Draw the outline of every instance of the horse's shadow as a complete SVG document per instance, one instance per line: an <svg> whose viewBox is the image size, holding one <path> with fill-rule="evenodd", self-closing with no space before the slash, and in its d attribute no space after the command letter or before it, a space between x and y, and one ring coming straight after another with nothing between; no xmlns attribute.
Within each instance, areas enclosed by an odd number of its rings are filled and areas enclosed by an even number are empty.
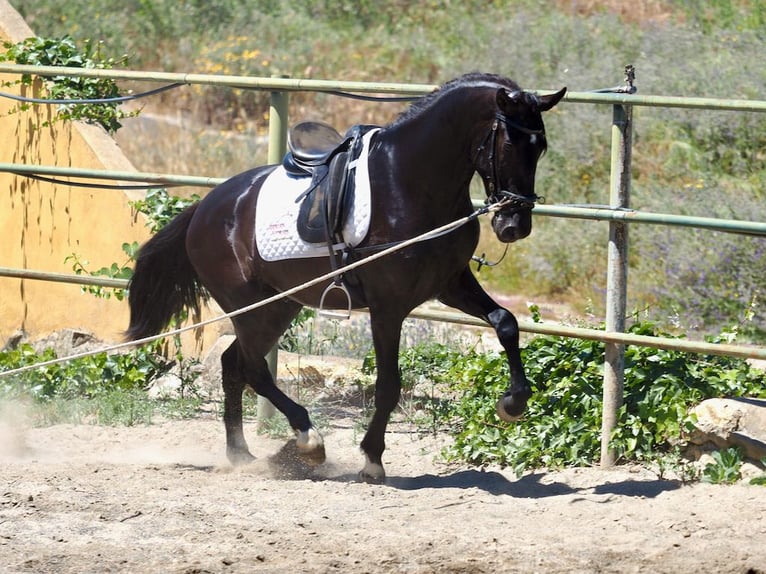
<svg viewBox="0 0 766 574"><path fill-rule="evenodd" d="M535 499L576 494L612 494L621 496L653 498L663 492L680 488L677 483L665 480L630 480L612 483L607 483L593 487L578 488L559 481L541 482L547 473L539 472L525 475L516 480L510 480L499 472L468 469L445 475L424 475L417 477L390 477L385 481L388 486L403 490L411 490L449 488L458 488L462 489L475 488L493 495L501 495L514 497Z"/></svg>
<svg viewBox="0 0 766 574"><path fill-rule="evenodd" d="M415 477L388 476L382 484L387 487L405 491L448 488L457 489L478 489L493 495L500 495L522 498L540 499L549 497L579 494L615 495L620 496L653 498L664 492L674 490L680 487L678 483L667 480L629 480L581 488L573 487L562 482L541 482L547 473L539 472L525 475L516 480L511 480L500 472L475 469L466 469L443 475L427 474ZM332 469L309 462L298 451L292 439L276 453L268 458L268 463L274 477L285 480L305 480L347 482L360 482L357 474L346 473L335 475L331 473Z"/></svg>

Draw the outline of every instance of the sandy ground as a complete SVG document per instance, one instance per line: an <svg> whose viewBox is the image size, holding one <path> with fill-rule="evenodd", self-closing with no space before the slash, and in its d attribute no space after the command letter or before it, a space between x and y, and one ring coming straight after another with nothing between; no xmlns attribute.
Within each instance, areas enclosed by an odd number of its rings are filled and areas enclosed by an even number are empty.
<svg viewBox="0 0 766 574"><path fill-rule="evenodd" d="M434 436L420 437L403 423L392 426L384 459L389 476L385 485L358 483L360 428L348 418L331 421L325 431L328 460L314 469L295 460L292 443L256 435L253 423L245 428L257 462L235 470L224 459L222 422L200 419L129 428L65 425L31 429L7 424L0 433L0 572L35 572L68 573L103 572L237 573L254 572L454 573L539 572L765 573L766 565L766 488L746 485L718 486L703 484L684 486L636 468L590 469L530 473L519 479L506 470L447 467L436 456L446 439Z"/></svg>

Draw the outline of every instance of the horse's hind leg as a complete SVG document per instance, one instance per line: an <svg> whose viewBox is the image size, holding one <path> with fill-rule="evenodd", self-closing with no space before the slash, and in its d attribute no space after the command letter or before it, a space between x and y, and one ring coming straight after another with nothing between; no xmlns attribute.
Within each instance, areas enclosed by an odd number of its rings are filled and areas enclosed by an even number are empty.
<svg viewBox="0 0 766 574"><path fill-rule="evenodd" d="M265 359L265 353L275 344L281 331L275 335L281 323L285 323L285 329L296 312L287 316L283 315L278 317L249 314L233 318L237 338L221 357L222 365L224 400L224 421L226 432L227 456L234 465L253 460L244 437L242 418L242 396L245 386L249 385L259 395L267 399L287 418L290 425L296 433L296 444L300 451L314 462L322 462L324 458L324 447L322 437L313 426L306 409L292 400L277 387ZM264 324L271 326L270 335L264 332ZM243 342L252 342L246 348Z"/></svg>
<svg viewBox="0 0 766 574"><path fill-rule="evenodd" d="M238 356L238 343L236 339L221 356L222 374L222 384L224 392L224 422L226 434L227 451L227 457L232 464L237 465L252 461L254 458L249 451L244 435L243 426L242 397L246 383L244 375L240 371Z"/></svg>

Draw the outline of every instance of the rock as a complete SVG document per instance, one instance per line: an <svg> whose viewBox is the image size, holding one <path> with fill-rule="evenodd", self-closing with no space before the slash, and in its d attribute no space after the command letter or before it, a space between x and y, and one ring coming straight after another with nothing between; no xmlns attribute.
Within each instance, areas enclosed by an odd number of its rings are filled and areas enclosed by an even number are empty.
<svg viewBox="0 0 766 574"><path fill-rule="evenodd" d="M198 381L211 396L221 393L221 356L236 338L234 335L222 335L211 347L202 361L202 374Z"/></svg>
<svg viewBox="0 0 766 574"><path fill-rule="evenodd" d="M747 458L759 461L766 456L766 400L747 398L730 398L726 399L710 399L702 402L691 411L698 417L690 439L693 444L700 445L710 442L719 448L740 447Z"/></svg>
<svg viewBox="0 0 766 574"><path fill-rule="evenodd" d="M72 329L68 328L53 332L44 337L30 343L36 352L40 353L49 348L54 350L57 357L62 358L72 355L86 352L97 351L107 346L106 344L96 339L91 332L78 329Z"/></svg>
<svg viewBox="0 0 766 574"><path fill-rule="evenodd" d="M27 338L25 331L20 329L12 333L3 346L2 351L9 351L14 350Z"/></svg>
<svg viewBox="0 0 766 574"><path fill-rule="evenodd" d="M740 469L740 475L744 481L748 482L752 479L764 476L764 470L757 465L748 462L744 462Z"/></svg>
<svg viewBox="0 0 766 574"><path fill-rule="evenodd" d="M178 395L183 385L183 381L178 375L171 373L166 373L166 374L154 380L147 393L150 398L157 399L167 398Z"/></svg>

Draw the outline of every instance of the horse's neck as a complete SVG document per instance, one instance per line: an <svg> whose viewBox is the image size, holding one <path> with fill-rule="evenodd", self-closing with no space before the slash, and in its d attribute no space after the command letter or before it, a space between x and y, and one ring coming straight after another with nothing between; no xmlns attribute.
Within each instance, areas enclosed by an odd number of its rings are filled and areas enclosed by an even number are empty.
<svg viewBox="0 0 766 574"><path fill-rule="evenodd" d="M470 106L458 100L427 111L399 125L394 126L385 137L393 152L390 156L395 164L391 168L401 172L413 173L432 188L445 187L453 187L457 184L468 185L474 171L472 155L477 145L479 126L487 121L476 112L485 106L477 106L474 100Z"/></svg>

